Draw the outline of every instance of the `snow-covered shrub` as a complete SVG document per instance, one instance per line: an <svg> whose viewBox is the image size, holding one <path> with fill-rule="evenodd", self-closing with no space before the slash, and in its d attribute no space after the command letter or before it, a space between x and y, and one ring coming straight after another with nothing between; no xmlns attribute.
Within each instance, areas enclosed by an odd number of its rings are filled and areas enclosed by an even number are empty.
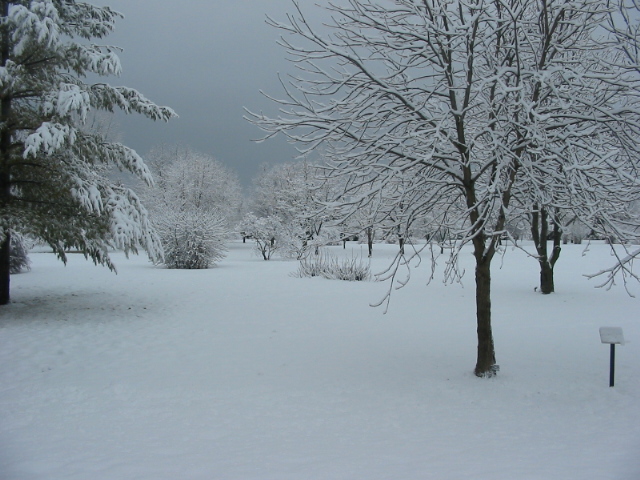
<svg viewBox="0 0 640 480"><path fill-rule="evenodd" d="M205 212L196 210L182 211L169 211L155 224L163 245L164 251L164 263L168 268L181 269L206 269L213 265L224 257L226 252L225 242L226 236L226 230L223 219L210 212Z"/></svg>
<svg viewBox="0 0 640 480"><path fill-rule="evenodd" d="M27 240L21 235L15 232L12 232L10 242L10 273L15 274L20 273L26 270L30 270L30 262L28 255L29 246Z"/></svg>
<svg viewBox="0 0 640 480"><path fill-rule="evenodd" d="M308 277L314 277L319 276L328 279L351 281L365 281L370 280L371 276L369 263L364 261L360 258L353 257L349 258L339 258L329 254L322 252L316 255L311 255L301 260L297 271L292 275L299 278Z"/></svg>
<svg viewBox="0 0 640 480"><path fill-rule="evenodd" d="M568 244L568 240L575 244L581 244L585 238L589 235L591 229L583 223L576 219L574 219L571 223L563 228L563 242Z"/></svg>
<svg viewBox="0 0 640 480"><path fill-rule="evenodd" d="M339 258L332 258L327 274L324 278L349 281L368 281L371 277L370 268L370 264L361 259L351 258L337 259Z"/></svg>
<svg viewBox="0 0 640 480"><path fill-rule="evenodd" d="M298 278L302 278L309 277L307 278L318 277L324 277L324 275L327 270L327 268L324 262L325 258L323 254L315 255L311 259L305 258L301 260L297 270L291 275Z"/></svg>
<svg viewBox="0 0 640 480"><path fill-rule="evenodd" d="M281 258L301 260L311 254L318 253L320 248L329 245L338 243L340 239L339 232L335 227L323 227L321 232L309 238L309 235L301 227L294 225L283 225L276 237L279 243L278 254Z"/></svg>
<svg viewBox="0 0 640 480"><path fill-rule="evenodd" d="M155 186L145 191L145 199L150 211L152 220L160 237L164 252L164 263L168 268L199 269L210 267L223 258L226 251L225 244L231 233L230 225L235 221L236 211L240 204L240 188L236 177L213 158L193 151L187 147L177 147L157 149L151 152L150 165L156 180Z"/></svg>
<svg viewBox="0 0 640 480"><path fill-rule="evenodd" d="M279 226L278 231L274 232L274 237L278 245L277 248L278 255L282 258L287 259L294 259L298 260L304 257L309 246L309 242L303 229L298 224L284 224L280 218L277 218Z"/></svg>

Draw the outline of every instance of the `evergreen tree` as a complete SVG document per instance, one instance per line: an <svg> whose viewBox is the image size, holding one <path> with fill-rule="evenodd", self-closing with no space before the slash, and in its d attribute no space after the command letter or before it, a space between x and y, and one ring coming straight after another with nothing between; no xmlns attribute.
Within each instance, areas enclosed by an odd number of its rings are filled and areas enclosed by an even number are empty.
<svg viewBox="0 0 640 480"><path fill-rule="evenodd" d="M89 112L122 110L126 113L139 113L154 120L167 120L176 115L170 108L157 106L135 90L125 87L113 87L106 83L89 84L85 81L88 76L120 75L121 68L116 48L92 43L94 39L102 39L114 29L115 21L122 16L108 7L98 7L73 0L0 0L0 304L9 303L9 271L10 231L16 231L47 242L62 261L66 260L65 251L71 248L79 250L96 263L115 269L107 253L113 247L129 252L143 247L153 259L162 255L161 245L148 220L146 211L134 191L109 181L108 172L114 168L130 172L150 184L152 177L142 158L131 149L119 143L109 141L99 132L93 132L83 126Z"/></svg>

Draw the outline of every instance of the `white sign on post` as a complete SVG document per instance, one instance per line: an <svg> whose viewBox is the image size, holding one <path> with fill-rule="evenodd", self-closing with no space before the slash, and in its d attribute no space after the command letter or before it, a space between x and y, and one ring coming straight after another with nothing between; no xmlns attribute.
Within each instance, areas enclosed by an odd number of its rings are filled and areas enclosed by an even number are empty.
<svg viewBox="0 0 640 480"><path fill-rule="evenodd" d="M600 327L599 331L600 333L601 342L605 344L624 344L623 332L620 327Z"/></svg>
<svg viewBox="0 0 640 480"><path fill-rule="evenodd" d="M599 331L602 344L610 344L610 377L609 386L614 387L615 357L615 345L617 344L624 345L624 339L621 327L600 327Z"/></svg>

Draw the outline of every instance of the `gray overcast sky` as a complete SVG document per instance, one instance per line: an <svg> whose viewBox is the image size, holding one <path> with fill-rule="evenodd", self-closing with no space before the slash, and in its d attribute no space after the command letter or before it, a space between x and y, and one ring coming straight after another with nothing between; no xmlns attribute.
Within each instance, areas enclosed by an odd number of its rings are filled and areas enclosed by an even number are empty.
<svg viewBox="0 0 640 480"><path fill-rule="evenodd" d="M120 55L123 68L122 77L106 79L113 85L125 85L136 89L156 103L172 107L180 117L166 124L151 121L138 115L118 116L117 121L123 142L143 155L156 145L181 143L213 156L237 172L243 185L248 185L262 163L290 162L297 153L282 137L262 143L251 142L263 134L258 128L243 120L243 108L275 114L278 108L259 93L261 89L276 96L282 92L276 74L294 70L285 59L285 51L276 44L280 32L265 23L266 14L282 21L294 8L290 0L139 0L92 0L93 4L109 6L125 15L117 24L115 32L102 42L125 49ZM316 10L312 0L301 0L305 13Z"/></svg>

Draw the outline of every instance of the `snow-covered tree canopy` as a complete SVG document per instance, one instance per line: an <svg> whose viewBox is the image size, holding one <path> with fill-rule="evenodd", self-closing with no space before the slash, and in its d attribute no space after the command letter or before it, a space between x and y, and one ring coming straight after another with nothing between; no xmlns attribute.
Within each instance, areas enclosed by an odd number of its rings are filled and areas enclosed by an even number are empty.
<svg viewBox="0 0 640 480"><path fill-rule="evenodd" d="M272 256L279 248L282 241L281 237L283 234L283 226L279 217L272 215L258 217L252 213L248 213L243 218L238 227L242 234L250 238L256 242L255 250L262 256L264 260L270 260Z"/></svg>
<svg viewBox="0 0 640 480"><path fill-rule="evenodd" d="M612 12L627 8L621 1L579 0L546 1L542 0L347 0L326 6L332 16L323 33L311 24L298 6L287 22L270 21L283 32L281 43L301 72L283 83L282 112L278 119L252 113L249 119L272 135L282 133L308 150L322 146L333 162L334 174L348 179L342 203L354 210L388 194L390 184L403 185L391 200L403 204L405 221L427 217L439 222L437 231L448 230L464 244L472 242L476 261L477 311L479 341L476 374L482 376L496 373L491 329L490 264L511 216L512 199L527 186L530 199L562 201L563 207L592 219L604 228L615 223L596 209L603 196L614 202L637 191L640 112L638 105L638 76L622 52L621 39L608 29ZM455 205L448 216L436 213L443 205Z"/></svg>
<svg viewBox="0 0 640 480"><path fill-rule="evenodd" d="M337 234L331 226L335 223L332 209L325 208L327 201L334 196L334 184L321 177L321 166L305 161L278 164L264 169L254 180L254 189L250 203L251 212L261 218L272 217L278 218L281 230L278 237L282 243L279 247L281 255L302 258L310 247L314 249L320 245L328 243L332 237L335 241Z"/></svg>
<svg viewBox="0 0 640 480"><path fill-rule="evenodd" d="M192 209L215 210L230 226L236 219L241 201L241 188L237 176L213 157L193 150L186 146L174 145L154 148L147 156L149 166L154 176L155 184L152 188L146 189L145 196L151 208L162 204L172 204L174 209Z"/></svg>
<svg viewBox="0 0 640 480"><path fill-rule="evenodd" d="M42 239L64 260L66 249L78 249L97 262L113 268L106 251L113 246L131 252L142 246L154 258L162 254L159 242L148 222L146 211L133 191L110 182L106 177L112 167L130 172L148 183L153 182L150 173L141 157L133 150L119 143L109 142L101 133L82 127L89 113L98 110L141 114L153 120L167 120L176 115L170 108L157 106L133 88L112 86L107 83L86 83L87 77L119 75L121 70L117 47L93 43L108 35L122 15L107 7L99 7L73 0L31 0L13 1L1 0L0 5L0 235L5 241L10 229Z"/></svg>

